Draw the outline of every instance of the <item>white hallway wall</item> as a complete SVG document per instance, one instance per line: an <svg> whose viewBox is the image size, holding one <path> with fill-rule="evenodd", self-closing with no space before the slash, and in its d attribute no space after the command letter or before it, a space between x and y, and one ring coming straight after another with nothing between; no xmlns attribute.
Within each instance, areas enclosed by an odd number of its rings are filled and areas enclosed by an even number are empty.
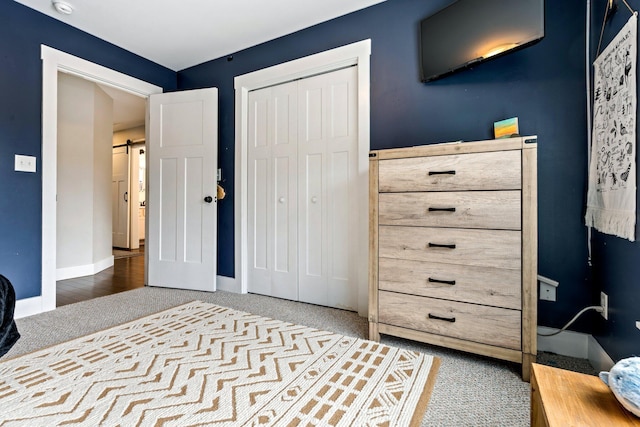
<svg viewBox="0 0 640 427"><path fill-rule="evenodd" d="M58 111L57 196L57 280L95 273L113 264L111 249L111 184L113 104L112 99L93 83L59 72Z"/></svg>

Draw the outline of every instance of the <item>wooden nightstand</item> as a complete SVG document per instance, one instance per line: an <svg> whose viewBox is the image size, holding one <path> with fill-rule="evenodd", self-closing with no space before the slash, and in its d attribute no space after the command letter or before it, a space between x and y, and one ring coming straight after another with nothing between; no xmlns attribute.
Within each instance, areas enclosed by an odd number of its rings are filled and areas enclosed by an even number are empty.
<svg viewBox="0 0 640 427"><path fill-rule="evenodd" d="M598 377L564 370L534 363L532 367L531 386L531 427L542 427L601 426L627 426L640 427L640 420L621 406L608 387Z"/></svg>

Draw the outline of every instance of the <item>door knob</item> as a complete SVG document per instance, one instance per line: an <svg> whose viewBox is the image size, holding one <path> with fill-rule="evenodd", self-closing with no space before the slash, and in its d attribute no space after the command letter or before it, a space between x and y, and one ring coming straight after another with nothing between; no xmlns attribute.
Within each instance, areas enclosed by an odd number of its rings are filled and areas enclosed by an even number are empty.
<svg viewBox="0 0 640 427"><path fill-rule="evenodd" d="M316 196L314 196L311 198L311 202L315 204L316 202L317 204L317 200L318 200Z"/></svg>
<svg viewBox="0 0 640 427"><path fill-rule="evenodd" d="M278 203L282 203L281 204L285 202L285 198L284 197L280 197L278 201L280 202Z"/></svg>
<svg viewBox="0 0 640 427"><path fill-rule="evenodd" d="M211 196L206 196L204 199L205 202L208 203L212 203L213 199Z"/></svg>

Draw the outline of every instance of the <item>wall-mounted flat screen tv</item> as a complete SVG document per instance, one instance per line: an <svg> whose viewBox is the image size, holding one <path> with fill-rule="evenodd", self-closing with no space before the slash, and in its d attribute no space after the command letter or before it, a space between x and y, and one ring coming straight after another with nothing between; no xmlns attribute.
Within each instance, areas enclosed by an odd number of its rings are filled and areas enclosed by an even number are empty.
<svg viewBox="0 0 640 427"><path fill-rule="evenodd" d="M423 82L431 81L513 50L528 46L544 37L544 0L457 0L445 8L422 20L420 26L420 48L421 78Z"/></svg>

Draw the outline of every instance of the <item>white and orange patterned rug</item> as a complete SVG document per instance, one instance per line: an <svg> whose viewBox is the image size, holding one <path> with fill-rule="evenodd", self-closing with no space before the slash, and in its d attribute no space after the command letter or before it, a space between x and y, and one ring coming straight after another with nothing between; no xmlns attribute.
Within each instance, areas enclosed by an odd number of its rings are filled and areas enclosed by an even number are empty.
<svg viewBox="0 0 640 427"><path fill-rule="evenodd" d="M100 332L0 363L0 426L108 425L113 426L264 426L418 426L424 416L439 364L439 359L419 353L271 319L202 302L196 301Z"/></svg>

